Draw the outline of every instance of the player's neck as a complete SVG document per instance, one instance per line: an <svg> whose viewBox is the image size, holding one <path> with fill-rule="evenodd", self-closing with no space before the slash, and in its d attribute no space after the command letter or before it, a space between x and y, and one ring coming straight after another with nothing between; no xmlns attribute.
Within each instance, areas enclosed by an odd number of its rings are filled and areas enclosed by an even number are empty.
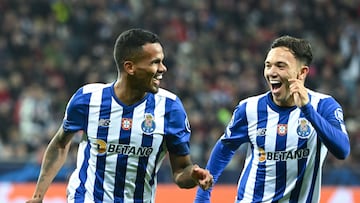
<svg viewBox="0 0 360 203"><path fill-rule="evenodd" d="M115 94L119 100L123 103L127 105L131 105L136 103L145 97L146 93L146 92L141 91L130 87L126 85L126 83L120 80L118 80L114 85L114 90Z"/></svg>
<svg viewBox="0 0 360 203"><path fill-rule="evenodd" d="M286 99L282 99L276 100L273 96L272 94L271 97L271 98L274 103L278 106L284 108L290 108L295 106L295 102L293 98L289 97Z"/></svg>

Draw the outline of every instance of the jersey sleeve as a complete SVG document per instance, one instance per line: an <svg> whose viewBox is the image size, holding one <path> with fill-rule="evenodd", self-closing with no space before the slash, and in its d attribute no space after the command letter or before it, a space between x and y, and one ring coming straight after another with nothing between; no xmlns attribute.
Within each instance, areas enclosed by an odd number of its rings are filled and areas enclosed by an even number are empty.
<svg viewBox="0 0 360 203"><path fill-rule="evenodd" d="M239 146L244 143L249 141L247 126L246 109L246 103L240 103L235 109L233 113L232 118L227 127L222 137L218 140L213 149L211 153L206 167L210 172L213 176L215 184L225 168L228 164L232 158ZM201 203L210 202L211 190L213 189L211 188L205 191L198 187L195 199L195 203Z"/></svg>
<svg viewBox="0 0 360 203"><path fill-rule="evenodd" d="M165 133L166 145L169 152L174 154L181 155L186 155L190 153L189 145L191 131L187 115L180 99L177 96L175 100L173 100L168 98L166 102L166 106L165 125Z"/></svg>
<svg viewBox="0 0 360 203"><path fill-rule="evenodd" d="M75 132L79 130L85 130L85 118L87 114L87 107L88 106L84 105L84 101L83 88L80 88L71 98L68 103L65 111L65 115L63 121L63 128L65 132Z"/></svg>
<svg viewBox="0 0 360 203"><path fill-rule="evenodd" d="M212 151L206 167L213 176L214 180L214 184L215 184L223 171L228 164L235 153L236 150L232 149L231 149L225 145L220 141L222 140L218 140L214 147ZM198 187L197 190L194 203L203 203L210 202L210 198L212 189L212 187L206 191Z"/></svg>
<svg viewBox="0 0 360 203"><path fill-rule="evenodd" d="M233 113L232 117L228 125L227 126L223 135L221 138L222 143L231 149L236 150L242 144L246 142L249 142L248 131L248 126L246 112L246 103L240 103L235 109Z"/></svg>
<svg viewBox="0 0 360 203"><path fill-rule="evenodd" d="M318 111L316 111L310 103L300 108L304 114L306 119L310 121L317 132L321 140L333 155L340 159L345 159L349 155L350 151L350 145L348 135L345 126L343 115L343 111L340 105L336 101L333 97L328 97L323 99L319 102Z"/></svg>

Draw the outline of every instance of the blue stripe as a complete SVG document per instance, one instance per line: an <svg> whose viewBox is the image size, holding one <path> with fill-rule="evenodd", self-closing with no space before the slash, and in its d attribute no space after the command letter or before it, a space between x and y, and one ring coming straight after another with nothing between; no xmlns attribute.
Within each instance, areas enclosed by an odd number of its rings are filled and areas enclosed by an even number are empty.
<svg viewBox="0 0 360 203"><path fill-rule="evenodd" d="M85 198L86 189L85 188L85 182L87 178L88 161L90 157L90 143L88 143L84 151L84 160L79 171L79 177L80 183L78 187L76 189L74 197L74 202L76 203L80 203L84 202ZM89 112L89 104L91 96L91 94L87 94L89 95L83 97L84 99L84 104L88 104L87 105L83 105L84 107L84 113L86 114L85 118L88 118ZM88 119L84 119L84 133L87 134Z"/></svg>
<svg viewBox="0 0 360 203"><path fill-rule="evenodd" d="M156 177L157 177L156 174L156 169L159 162L159 159L161 154L165 149L164 150L164 145L165 139L163 139L161 145L159 146L158 153L157 153L155 162L154 169L152 173L151 180L150 178L149 183L151 186L154 185Z"/></svg>
<svg viewBox="0 0 360 203"><path fill-rule="evenodd" d="M320 139L318 136L317 141L315 163L314 168L313 175L311 183L311 185L308 196L306 203L311 203L312 201L314 189L318 173L320 164L320 159L321 143Z"/></svg>
<svg viewBox="0 0 360 203"><path fill-rule="evenodd" d="M275 191L274 200L278 200L282 198L285 190L286 184L287 171L286 168L286 161L277 161L276 164L276 180ZM282 111L280 114L278 125L286 125L286 133L285 135L281 134L279 134L279 130L278 128L277 134L275 151L285 151L286 149L287 133L288 131L287 126L289 118L290 112L290 108L289 111Z"/></svg>
<svg viewBox="0 0 360 203"><path fill-rule="evenodd" d="M120 154L118 154L117 161L116 170L115 181L114 198L114 202L123 202L126 174L126 168L128 160L128 155ZM130 142L131 129L129 130L124 130L122 127L119 134L119 144L129 144ZM122 117L123 118L133 119L133 107L130 107L124 106Z"/></svg>
<svg viewBox="0 0 360 203"><path fill-rule="evenodd" d="M146 168L148 163L148 158L150 158L145 156L143 157L139 157L139 159L137 171L137 175L135 185L134 202L139 203L143 203L144 185L146 172ZM152 93L148 98L147 103L146 101L145 113L149 113L153 115L154 115L155 101L154 96ZM153 142L153 134L149 135L143 134L142 137L142 142L141 146L146 147L151 147Z"/></svg>
<svg viewBox="0 0 360 203"><path fill-rule="evenodd" d="M85 192L86 194L85 184L87 177L87 172L86 172L88 168L88 162L90 155L90 144L88 143L85 150L84 151L84 159L83 163L79 172L79 176L80 184L76 190L74 198L74 202L77 203L83 203L85 200Z"/></svg>
<svg viewBox="0 0 360 203"><path fill-rule="evenodd" d="M297 203L299 198L300 192L304 177L305 173L307 159L303 158L298 160L298 171L297 180L294 188L291 193L289 203ZM298 142L298 149L303 149L307 148L307 139L300 139L299 137ZM303 113L301 113L299 118L303 117Z"/></svg>
<svg viewBox="0 0 360 203"><path fill-rule="evenodd" d="M266 160L258 163L258 167L256 173L256 180L253 193L253 201L256 202L261 202L264 194L265 183L266 169ZM267 106L267 102L266 97L262 97L258 102L257 117L258 122L257 126L257 130L264 129L266 129L267 123L267 119L262 119L268 117ZM257 136L256 139L257 146L262 149L265 150L265 142L266 136L261 135L263 136Z"/></svg>
<svg viewBox="0 0 360 203"><path fill-rule="evenodd" d="M238 192L237 197L238 200L242 200L244 196L246 183L248 179L254 156L252 154L251 158L252 157L249 163L245 169L244 170L244 174L240 181L238 188ZM246 111L247 102L246 104L245 102L243 106L242 104L237 112L247 112ZM244 113L244 119L243 117L244 123L245 130L246 129L248 129L247 117L246 113ZM251 147L253 148L252 144ZM247 130L246 131L247 134ZM249 135L245 135L247 136ZM252 151L253 153L253 150Z"/></svg>
<svg viewBox="0 0 360 203"><path fill-rule="evenodd" d="M103 201L104 191L103 185L104 181L105 168L106 162L106 152L104 155L98 156L97 155L96 167L95 178L94 189L94 193L93 195L95 200ZM111 109L111 102L112 100L111 89L110 87L108 88L103 89L102 100L100 108L100 112L99 119L106 119L106 120L110 119ZM103 140L106 144L107 142L108 130L108 127L106 127L98 126L97 137L97 139Z"/></svg>

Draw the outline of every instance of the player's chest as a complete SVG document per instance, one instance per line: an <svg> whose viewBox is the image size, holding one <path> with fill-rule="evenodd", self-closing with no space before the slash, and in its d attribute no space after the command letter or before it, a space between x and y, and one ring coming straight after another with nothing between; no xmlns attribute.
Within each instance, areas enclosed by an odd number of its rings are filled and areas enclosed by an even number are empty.
<svg viewBox="0 0 360 203"><path fill-rule="evenodd" d="M278 114L269 115L266 119L260 119L255 122L250 122L249 125L249 131L248 131L251 142L256 145L264 145L268 144L276 146L282 145L285 147L291 147L289 146L297 147L301 143L306 143L311 142L316 140L316 132L313 126L308 120L303 117L297 116L279 116Z"/></svg>
<svg viewBox="0 0 360 203"><path fill-rule="evenodd" d="M129 110L130 109L112 108L108 114L100 113L96 116L89 117L88 129L87 133L89 140L95 140L98 142L106 143L107 147L118 148L123 148L124 146L139 147L144 147L159 146L163 142L164 134L164 126L165 118L164 113L152 110L147 110L144 108L133 109Z"/></svg>

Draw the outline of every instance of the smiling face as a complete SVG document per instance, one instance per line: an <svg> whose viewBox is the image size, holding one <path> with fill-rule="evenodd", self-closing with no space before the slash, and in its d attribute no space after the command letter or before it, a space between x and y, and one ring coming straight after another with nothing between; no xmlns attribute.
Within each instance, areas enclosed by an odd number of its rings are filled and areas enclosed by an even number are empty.
<svg viewBox="0 0 360 203"><path fill-rule="evenodd" d="M303 69L307 67L302 64L297 60L292 52L288 48L284 47L276 47L269 51L265 60L264 76L266 80L272 94L273 100L278 106L282 106L287 107L295 105L294 100L290 93L289 84L288 79L293 78L301 79L304 83L305 76L304 78L305 71Z"/></svg>
<svg viewBox="0 0 360 203"><path fill-rule="evenodd" d="M148 43L142 46L143 51L136 61L131 62L131 68L129 72L129 81L132 87L141 91L155 93L157 93L160 86L160 81L163 75L167 70L166 66L163 63L164 56L163 49L160 43Z"/></svg>

